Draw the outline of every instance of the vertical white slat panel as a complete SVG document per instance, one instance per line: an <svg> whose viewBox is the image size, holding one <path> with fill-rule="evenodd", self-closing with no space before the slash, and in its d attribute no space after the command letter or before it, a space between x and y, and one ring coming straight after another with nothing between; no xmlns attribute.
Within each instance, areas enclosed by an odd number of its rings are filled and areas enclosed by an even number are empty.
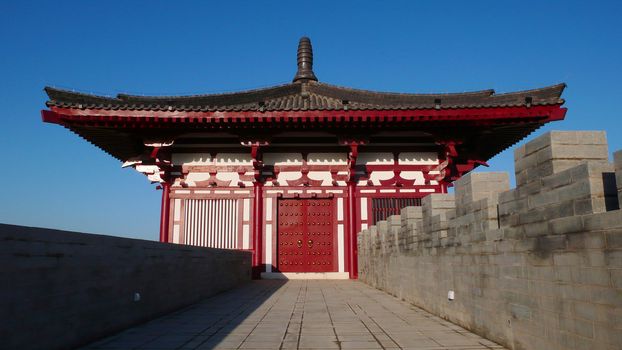
<svg viewBox="0 0 622 350"><path fill-rule="evenodd" d="M193 223L191 219L191 215L190 213L192 209L191 208L192 204L190 200L185 200L185 210L183 214L184 216L184 244L189 244L191 228Z"/></svg>
<svg viewBox="0 0 622 350"><path fill-rule="evenodd" d="M233 243L234 237L233 233L234 229L234 225L233 220L235 217L237 210L235 213L233 210L233 201L229 200L228 206L228 210L227 212L231 215L228 215L229 234L226 248L231 249L233 248Z"/></svg>
<svg viewBox="0 0 622 350"><path fill-rule="evenodd" d="M206 242L205 246L211 247L213 246L212 225L213 221L211 219L213 215L213 201L209 200L204 200L202 201L206 203L205 212L205 220L204 218L205 232Z"/></svg>
<svg viewBox="0 0 622 350"><path fill-rule="evenodd" d="M201 228L202 219L200 216L201 210L201 202L199 201L194 201L194 207L193 218L195 225L194 224L193 237L193 245L198 245L198 243L197 238Z"/></svg>
<svg viewBox="0 0 622 350"><path fill-rule="evenodd" d="M229 211L229 200L225 200L224 202L223 200L223 214L221 217L224 223L225 231L228 234L223 235L223 239L222 246L223 248L228 249L229 247L229 241L231 238L231 233L229 229L229 221L231 220L231 216L234 216L232 215L226 215L230 213L234 214Z"/></svg>
<svg viewBox="0 0 622 350"><path fill-rule="evenodd" d="M208 232L207 237L209 237L209 241L207 246L210 247L218 248L218 244L216 244L216 222L218 219L216 212L216 203L219 200L213 200L209 201L206 201L208 205L207 213L207 217L206 219L209 224L208 227Z"/></svg>
<svg viewBox="0 0 622 350"><path fill-rule="evenodd" d="M222 227L220 227L220 199L215 199L217 200L212 201L211 224L212 222L212 247L216 248L220 248L220 236L222 236ZM218 228L220 232L216 232L216 228Z"/></svg>
<svg viewBox="0 0 622 350"><path fill-rule="evenodd" d="M231 249L238 249L238 221L240 218L238 215L239 201L234 199L213 199L197 200L189 199L185 201L185 212L183 213L185 221L184 230L184 235L186 238L186 244L218 248Z"/></svg>
<svg viewBox="0 0 622 350"><path fill-rule="evenodd" d="M188 229L189 229L188 234L187 232L186 244L191 245L193 244L193 234L195 229L196 221L195 223L194 210L194 201L190 200L188 200L188 208L186 220Z"/></svg>
<svg viewBox="0 0 622 350"><path fill-rule="evenodd" d="M360 203L361 207L360 206L361 219L362 221L366 221L368 218L367 198L365 197L364 197L360 199Z"/></svg>
<svg viewBox="0 0 622 350"><path fill-rule="evenodd" d="M250 229L249 225L243 225L243 236L242 249L250 249Z"/></svg>
<svg viewBox="0 0 622 350"><path fill-rule="evenodd" d="M201 218L199 217L200 213L200 202L196 201L193 201L193 213L194 228L192 234L192 245L197 245L197 234L200 230Z"/></svg>
<svg viewBox="0 0 622 350"><path fill-rule="evenodd" d="M209 204L205 202L207 201L199 201L200 205L199 206L199 218L200 228L197 233L196 239L196 243L197 247L202 245L202 240L204 237L206 230L205 224L207 220L206 213L206 206Z"/></svg>
<svg viewBox="0 0 622 350"><path fill-rule="evenodd" d="M239 204L237 200L233 202L233 210L232 208L233 216L232 222L233 232L233 242L231 248L234 249L238 249L238 227L239 229L238 220L238 212L239 214L238 206Z"/></svg>
<svg viewBox="0 0 622 350"><path fill-rule="evenodd" d="M184 200L184 207L185 209L183 213L182 213L184 217L184 222L183 226L184 238L183 244L187 244L188 238L189 227L191 223L189 219L189 211L190 201L188 200Z"/></svg>
<svg viewBox="0 0 622 350"><path fill-rule="evenodd" d="M216 248L222 248L223 237L226 233L226 228L222 226L223 206L223 200L217 200L216 203L216 210L217 208L216 214L214 217L214 226L219 228L219 232L214 234L217 239Z"/></svg>
<svg viewBox="0 0 622 350"><path fill-rule="evenodd" d="M178 221L180 220L181 212L181 199L175 199L174 202L174 221Z"/></svg>
<svg viewBox="0 0 622 350"><path fill-rule="evenodd" d="M201 209L202 203L203 202L194 200L194 206L193 219L195 223L195 227L193 233L193 245L198 245L198 240L201 230L201 226L203 221L201 215Z"/></svg>
<svg viewBox="0 0 622 350"><path fill-rule="evenodd" d="M249 221L250 219L250 199L247 198L243 200L243 220L245 221Z"/></svg>
<svg viewBox="0 0 622 350"><path fill-rule="evenodd" d="M225 214L230 214L226 212L227 206L229 200L221 200L221 208L220 212L219 221L224 228L223 227L224 234L220 234L220 241L221 239L220 246L222 248L226 248L226 240L229 233L228 230L228 221L226 217L225 219Z"/></svg>
<svg viewBox="0 0 622 350"><path fill-rule="evenodd" d="M191 239L190 244L192 245L196 245L195 236L196 238L196 233L198 229L198 226L200 219L196 216L197 212L197 202L193 200L193 206L191 214L191 218L193 225L191 235Z"/></svg>
<svg viewBox="0 0 622 350"><path fill-rule="evenodd" d="M231 213L229 222L230 228L229 244L228 248L230 249L234 249L235 247L235 241L237 237L237 234L234 234L236 226L237 226L236 220L235 220L237 216L237 206L234 205L234 201L230 201L229 205L230 205L229 213Z"/></svg>
<svg viewBox="0 0 622 350"><path fill-rule="evenodd" d="M223 214L223 200L217 200L216 204L217 206L217 211L215 216L214 217L214 225L219 228L219 232L214 236L217 238L217 242L216 246L217 248L221 248L223 247L222 243L223 239L223 237L226 233L226 229L227 228L223 227L223 222L222 218Z"/></svg>

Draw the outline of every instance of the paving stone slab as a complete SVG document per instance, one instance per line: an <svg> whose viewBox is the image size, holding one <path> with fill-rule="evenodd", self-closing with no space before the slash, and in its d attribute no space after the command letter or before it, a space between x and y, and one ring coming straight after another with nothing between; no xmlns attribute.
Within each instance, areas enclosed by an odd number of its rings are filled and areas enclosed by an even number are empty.
<svg viewBox="0 0 622 350"><path fill-rule="evenodd" d="M187 350L206 349L438 349L503 349L502 347L396 298L356 281L284 281L262 280L210 298L190 307L93 343L83 348L91 350L116 349L183 349Z"/></svg>

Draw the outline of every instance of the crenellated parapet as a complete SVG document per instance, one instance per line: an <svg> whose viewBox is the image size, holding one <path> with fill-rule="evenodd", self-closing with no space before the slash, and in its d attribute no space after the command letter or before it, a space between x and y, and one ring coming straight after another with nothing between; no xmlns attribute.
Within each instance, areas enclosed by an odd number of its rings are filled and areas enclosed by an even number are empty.
<svg viewBox="0 0 622 350"><path fill-rule="evenodd" d="M618 199L618 203L622 205L622 151L618 151L614 153L614 154L615 176L617 187Z"/></svg>
<svg viewBox="0 0 622 350"><path fill-rule="evenodd" d="M609 162L605 132L595 131L563 132L553 130L515 149L516 188L510 189L508 173L469 173L455 182L453 194L433 194L423 198L421 207L405 207L400 214L359 233L359 251L360 279L512 349L575 348L613 349L620 345L619 316L622 305L622 202L622 151L614 152L613 163ZM455 294L455 300L447 300L449 290Z"/></svg>

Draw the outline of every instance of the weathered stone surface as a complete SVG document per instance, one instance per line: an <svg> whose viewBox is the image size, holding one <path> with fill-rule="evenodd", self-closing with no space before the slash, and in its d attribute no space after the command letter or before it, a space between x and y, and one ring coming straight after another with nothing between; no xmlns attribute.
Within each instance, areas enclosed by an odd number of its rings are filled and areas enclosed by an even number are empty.
<svg viewBox="0 0 622 350"><path fill-rule="evenodd" d="M587 161L596 162L608 162L608 149L605 132L599 131L584 131L580 132L560 131L552 131L528 142L515 150L515 166L517 185L523 185L533 181L537 181L542 177L557 173Z"/></svg>
<svg viewBox="0 0 622 350"><path fill-rule="evenodd" d="M604 132L550 132L515 150L517 189L507 190L502 175L473 173L456 182L455 196L439 195L424 198L420 219L416 208L403 209L399 236L411 237L412 243L408 250L387 252L381 247L369 247L359 255L359 276L364 282L402 298L431 312L513 349L616 349L622 341L619 328L622 320L622 212L619 208L622 178L622 152L615 152L613 165L608 163L607 145ZM455 292L455 300L447 301L447 293L451 290Z"/></svg>
<svg viewBox="0 0 622 350"><path fill-rule="evenodd" d="M250 280L250 253L246 252L196 247L123 238L0 224L0 293L2 300L0 310L0 329L1 347L8 349L50 349L73 348L98 338L191 304ZM140 293L140 301L134 301L135 293Z"/></svg>
<svg viewBox="0 0 622 350"><path fill-rule="evenodd" d="M121 349L338 349L468 349L472 350L503 349L501 346L396 298L356 281L286 281L265 280L253 282L244 286L208 299L186 310L153 321L89 345L82 350Z"/></svg>
<svg viewBox="0 0 622 350"><path fill-rule="evenodd" d="M618 202L621 207L622 205L622 150L614 153L614 158L615 174L618 196Z"/></svg>

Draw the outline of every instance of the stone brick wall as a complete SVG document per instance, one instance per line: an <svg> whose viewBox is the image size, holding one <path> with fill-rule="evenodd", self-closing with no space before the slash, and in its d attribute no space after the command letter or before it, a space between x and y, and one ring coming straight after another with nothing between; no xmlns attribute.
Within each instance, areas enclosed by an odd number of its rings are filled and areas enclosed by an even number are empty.
<svg viewBox="0 0 622 350"><path fill-rule="evenodd" d="M65 349L72 348L155 317L175 310L250 280L251 253L170 244L148 241L0 224L0 349ZM140 293L140 301L134 301L135 293Z"/></svg>
<svg viewBox="0 0 622 350"><path fill-rule="evenodd" d="M359 276L361 280L512 349L620 349L622 342L622 211L618 209L622 199L622 152L616 152L614 164L608 163L608 150L604 132L550 132L515 150L517 188L510 190L506 173L471 173L455 183L455 194L434 194L424 198L421 207L404 208L399 216L394 216L359 233ZM455 300L448 300L448 291L455 291Z"/></svg>

